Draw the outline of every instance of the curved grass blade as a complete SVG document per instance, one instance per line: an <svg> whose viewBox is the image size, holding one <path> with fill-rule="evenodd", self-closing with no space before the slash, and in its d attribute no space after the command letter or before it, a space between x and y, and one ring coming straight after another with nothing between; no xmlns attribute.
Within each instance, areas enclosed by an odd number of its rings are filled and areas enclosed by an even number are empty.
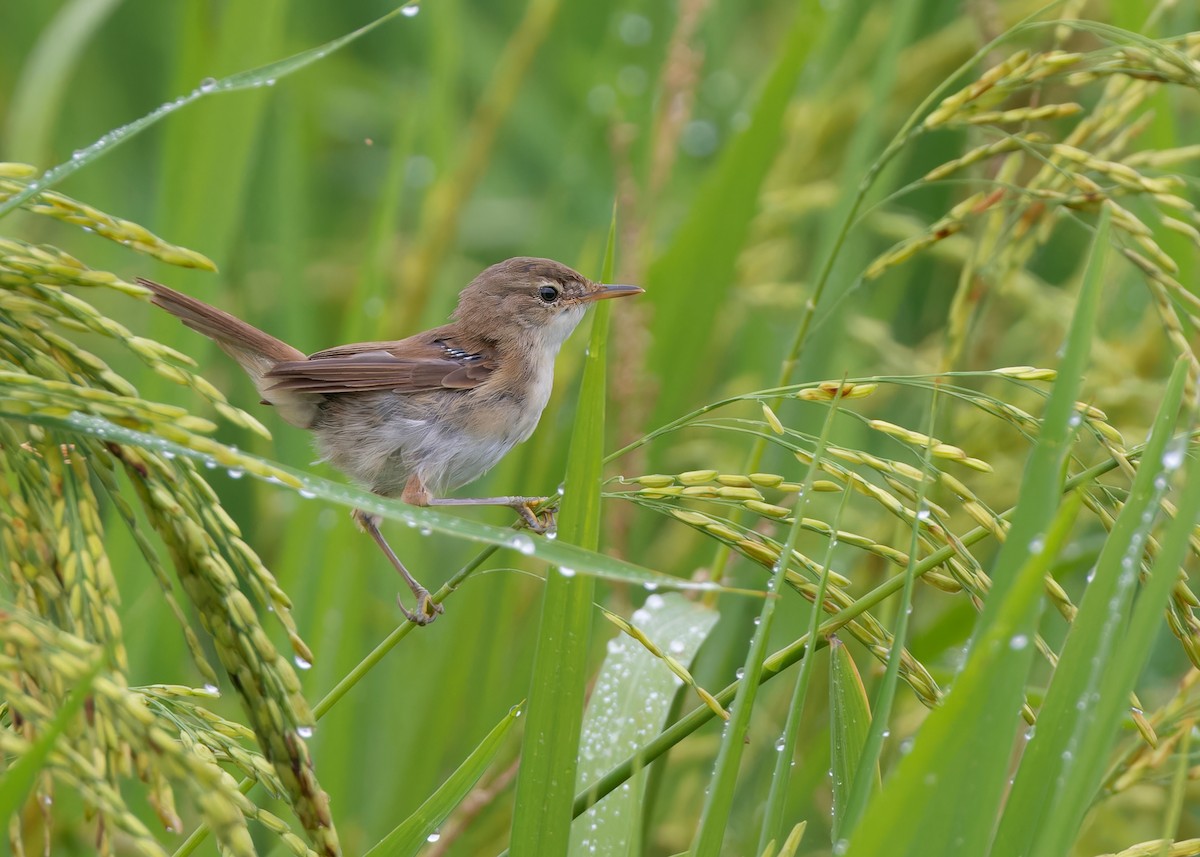
<svg viewBox="0 0 1200 857"><path fill-rule="evenodd" d="M576 790L584 788L625 757L629 747L638 745L647 736L659 733L665 722L681 682L660 659L630 637L619 637L609 643L608 652L589 701L583 727ZM571 833L571 855L633 855L641 852L637 842L642 826L642 810L647 770L641 769L627 782L630 787L610 794L575 820ZM690 662L718 619L718 612L674 594L652 595L633 617L638 630L664 652L686 666Z"/></svg>
<svg viewBox="0 0 1200 857"><path fill-rule="evenodd" d="M576 566L561 566L547 577L529 697L529 716L518 774L510 848L515 854L565 855L569 846L576 774L585 695L595 581L575 574ZM607 339L610 307L603 301L596 307L570 444L558 541L560 547L570 543L592 552L598 546L605 416ZM614 207L602 280L612 277L616 216Z"/></svg>
<svg viewBox="0 0 1200 857"><path fill-rule="evenodd" d="M522 703L511 709L445 782L407 819L390 832L384 839L367 851L364 857L410 857L416 854L448 816L465 798L493 760L510 728L522 714Z"/></svg>
<svg viewBox="0 0 1200 857"><path fill-rule="evenodd" d="M186 456L202 462L210 469L223 468L235 477L248 473L268 482L287 486L298 491L304 498L322 498L350 508L359 508L431 533L436 532L475 542L508 548L584 575L622 581L640 586L759 595L756 591L730 588L711 582L695 582L663 574L556 539L550 540L458 517L428 508L413 507L396 500L387 499L350 485L315 476L201 437L191 438L188 446L147 432L125 428L103 418L76 413L63 417L13 410L10 403L0 400L0 416L95 437L116 443L132 445L170 456Z"/></svg>
<svg viewBox="0 0 1200 857"><path fill-rule="evenodd" d="M1059 509L1063 471L1073 430L1072 421L1095 326L1105 258L1109 250L1109 218L1106 210L1100 217L1060 370L1048 403L1042 430L1026 467L1011 527L995 563L992 588L977 623L966 663L942 707L932 711L917 736L912 751L904 757L879 796L871 802L852 835L847 853L853 857L886 853L899 857L946 853L983 854L991 837L1007 780L1011 738L1015 735L1034 649L1031 644L1042 605L1042 581L1067 534L1081 501L1077 492ZM954 814L942 811L949 804L959 808Z"/></svg>
<svg viewBox="0 0 1200 857"><path fill-rule="evenodd" d="M24 189L0 205L0 217L7 215L40 192L56 185L75 172L148 128L169 114L213 93L250 89L273 85L278 79L293 73L323 58L404 12L406 8L414 6L417 0L411 0L359 28L322 45L256 68L236 73L221 79L207 79L187 94L165 103L141 118L109 132L90 145L75 152L71 159L48 170Z"/></svg>

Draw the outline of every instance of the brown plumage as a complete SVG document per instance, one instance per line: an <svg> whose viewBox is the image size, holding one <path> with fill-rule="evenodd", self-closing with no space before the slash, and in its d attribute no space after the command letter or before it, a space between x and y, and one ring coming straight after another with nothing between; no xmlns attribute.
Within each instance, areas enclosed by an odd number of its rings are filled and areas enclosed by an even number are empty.
<svg viewBox="0 0 1200 857"><path fill-rule="evenodd" d="M489 267L462 291L451 323L398 341L354 343L308 355L221 310L156 283L139 279L153 293L152 302L180 318L185 325L211 338L249 374L264 404L273 405L288 423L312 430L324 458L373 492L418 505L503 504L517 509L536 530L545 529L530 509L541 498L509 497L455 500L436 496L479 477L534 430L552 388L554 358L593 300L641 293L640 287L596 284L565 265L546 259L519 257ZM390 550L379 531L377 517L355 511L356 520L370 533L409 583L418 601L416 613L400 607L410 619L424 625L442 611Z"/></svg>

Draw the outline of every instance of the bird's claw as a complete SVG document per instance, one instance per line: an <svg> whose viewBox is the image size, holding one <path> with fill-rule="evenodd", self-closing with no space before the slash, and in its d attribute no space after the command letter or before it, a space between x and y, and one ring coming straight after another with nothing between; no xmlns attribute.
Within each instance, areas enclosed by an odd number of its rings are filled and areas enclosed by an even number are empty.
<svg viewBox="0 0 1200 857"><path fill-rule="evenodd" d="M408 620L419 626L424 626L432 623L438 615L444 612L443 605L432 600L431 594L425 588L415 591L416 599L416 611L410 611L404 605L399 594L397 598L397 603L402 613Z"/></svg>
<svg viewBox="0 0 1200 857"><path fill-rule="evenodd" d="M555 507L551 506L538 511L534 508L546 502L546 498L531 498L515 506L516 509L526 523L529 529L536 534L545 534L556 529Z"/></svg>

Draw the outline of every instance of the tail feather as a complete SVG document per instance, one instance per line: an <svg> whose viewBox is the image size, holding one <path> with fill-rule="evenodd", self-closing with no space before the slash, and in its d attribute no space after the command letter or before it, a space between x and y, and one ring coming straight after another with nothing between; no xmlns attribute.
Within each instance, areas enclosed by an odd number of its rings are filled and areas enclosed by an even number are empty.
<svg viewBox="0 0 1200 857"><path fill-rule="evenodd" d="M137 282L152 292L151 302L179 318L186 326L207 336L235 360L251 378L264 404L275 405L283 418L294 425L307 428L313 423L321 396L269 389L272 383L264 381L264 377L278 362L307 360L306 354L224 311L158 283L139 277Z"/></svg>

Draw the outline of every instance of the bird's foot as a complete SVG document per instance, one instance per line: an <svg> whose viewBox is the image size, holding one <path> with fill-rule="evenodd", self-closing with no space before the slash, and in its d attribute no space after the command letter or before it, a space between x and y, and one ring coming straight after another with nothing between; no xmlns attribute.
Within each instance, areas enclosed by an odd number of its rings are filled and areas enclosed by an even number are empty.
<svg viewBox="0 0 1200 857"><path fill-rule="evenodd" d="M397 603L400 610L408 620L419 626L424 626L432 623L438 615L444 612L443 605L432 600L431 594L424 588L413 589L416 597L416 611L410 611L404 605L399 594L397 598Z"/></svg>
<svg viewBox="0 0 1200 857"><path fill-rule="evenodd" d="M531 531L538 534L544 534L556 530L556 504L540 510L536 508L548 502L548 498L532 497L517 498L512 506L522 517Z"/></svg>

